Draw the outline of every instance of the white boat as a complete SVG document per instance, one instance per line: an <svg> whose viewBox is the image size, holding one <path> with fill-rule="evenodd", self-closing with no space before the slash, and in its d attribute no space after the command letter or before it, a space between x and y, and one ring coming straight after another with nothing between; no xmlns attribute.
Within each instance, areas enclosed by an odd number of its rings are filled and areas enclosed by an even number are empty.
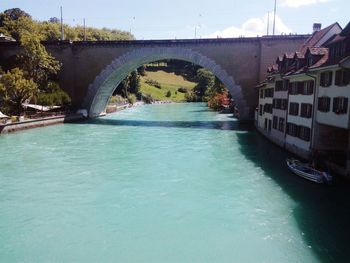
<svg viewBox="0 0 350 263"><path fill-rule="evenodd" d="M313 168L308 165L297 160L292 158L288 158L286 159L287 165L292 172L304 178L317 183L326 183L328 184L332 182L332 177L329 173L320 171Z"/></svg>

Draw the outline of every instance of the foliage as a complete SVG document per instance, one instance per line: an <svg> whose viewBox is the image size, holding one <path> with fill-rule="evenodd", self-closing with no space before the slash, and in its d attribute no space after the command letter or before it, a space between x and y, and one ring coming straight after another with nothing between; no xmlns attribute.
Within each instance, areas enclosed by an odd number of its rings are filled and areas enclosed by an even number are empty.
<svg viewBox="0 0 350 263"><path fill-rule="evenodd" d="M0 95L1 105L3 105L5 109L5 113L6 112L14 110L17 114L20 114L22 110L22 103L31 98L38 92L38 88L36 83L31 79L29 80L25 79L25 75L23 71L19 68L15 68L9 71L8 71L1 76L0 81L0 88L1 92Z"/></svg>
<svg viewBox="0 0 350 263"><path fill-rule="evenodd" d="M145 82L146 83L149 85L153 86L159 89L160 89L162 88L160 83L158 81L150 79L146 79Z"/></svg>
<svg viewBox="0 0 350 263"><path fill-rule="evenodd" d="M207 90L212 88L214 86L215 82L215 76L211 72L206 69L202 68L201 68L197 70L197 75L196 79L198 84L196 86L194 89L195 92L197 96L203 100L203 98Z"/></svg>
<svg viewBox="0 0 350 263"><path fill-rule="evenodd" d="M146 76L146 67L143 65L137 69L138 73L142 76Z"/></svg>
<svg viewBox="0 0 350 263"><path fill-rule="evenodd" d="M154 99L151 95L143 94L142 95L142 101L143 101L147 104L151 104L154 100Z"/></svg>
<svg viewBox="0 0 350 263"><path fill-rule="evenodd" d="M18 41L21 39L22 33L24 31L28 31L34 34L42 41L53 41L61 39L60 19L53 17L48 20L50 21L39 21L33 20L29 14L18 8L17 8L7 10L0 14L0 33L11 36ZM134 36L128 32L115 29L109 29L105 28L99 29L91 27L85 27L86 39L90 41L111 40L133 40ZM64 23L64 29L65 39L75 41L84 40L84 28L81 26L70 26Z"/></svg>
<svg viewBox="0 0 350 263"><path fill-rule="evenodd" d="M201 99L196 93L191 91L191 92L186 93L185 96L185 100L188 102L197 102L201 101Z"/></svg>
<svg viewBox="0 0 350 263"><path fill-rule="evenodd" d="M184 93L188 93L188 89L183 87L179 87L181 88L178 88L178 92Z"/></svg>
<svg viewBox="0 0 350 263"><path fill-rule="evenodd" d="M132 104L134 104L136 101L136 96L133 94L129 94L127 98L129 103Z"/></svg>
<svg viewBox="0 0 350 263"><path fill-rule="evenodd" d="M122 96L125 98L127 98L130 93L131 93L135 94L139 96L141 84L140 83L140 77L137 71L136 70L132 72L118 85L118 86L114 92L113 95L117 95L117 94Z"/></svg>
<svg viewBox="0 0 350 263"><path fill-rule="evenodd" d="M219 111L223 109L225 105L226 106L229 106L230 104L230 100L229 95L227 91L225 91L221 93L217 93L213 96L209 98L208 102L208 106L213 109Z"/></svg>
<svg viewBox="0 0 350 263"><path fill-rule="evenodd" d="M23 47L23 51L19 54L17 58L20 64L28 79L33 79L34 82L38 84L38 85L41 90L45 90L48 84L50 77L56 75L60 69L61 65L56 59L47 52L44 46L40 43L39 39L31 34L23 34L21 41L21 46Z"/></svg>
<svg viewBox="0 0 350 263"><path fill-rule="evenodd" d="M49 82L48 85L47 90L43 92L39 92L36 97L36 104L48 106L52 106L57 105L62 106L66 106L70 104L71 100L68 94L59 87L58 83L53 82Z"/></svg>
<svg viewBox="0 0 350 263"><path fill-rule="evenodd" d="M172 95L171 91L169 89L166 94L166 97L171 97Z"/></svg>

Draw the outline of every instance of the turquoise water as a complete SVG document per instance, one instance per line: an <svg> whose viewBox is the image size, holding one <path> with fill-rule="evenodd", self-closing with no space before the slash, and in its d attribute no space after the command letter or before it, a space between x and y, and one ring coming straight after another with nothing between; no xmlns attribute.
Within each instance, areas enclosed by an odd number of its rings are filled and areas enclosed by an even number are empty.
<svg viewBox="0 0 350 263"><path fill-rule="evenodd" d="M350 221L349 190L340 184L330 187L317 186L289 173L284 164L285 153L256 134L250 126L239 124L227 115L219 114L209 111L204 104L175 104L137 107L86 123L60 125L30 130L0 137L0 262L270 262L348 262L350 238L348 225Z"/></svg>

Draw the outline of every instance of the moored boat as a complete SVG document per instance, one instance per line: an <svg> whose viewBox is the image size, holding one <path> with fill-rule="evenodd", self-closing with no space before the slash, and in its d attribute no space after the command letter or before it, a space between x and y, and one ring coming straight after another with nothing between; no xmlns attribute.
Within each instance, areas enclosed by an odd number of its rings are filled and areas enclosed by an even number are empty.
<svg viewBox="0 0 350 263"><path fill-rule="evenodd" d="M312 167L305 163L303 163L295 159L291 158L286 158L287 165L292 172L304 178L314 182L317 183L326 183L328 184L332 182L332 177L329 173L320 171Z"/></svg>

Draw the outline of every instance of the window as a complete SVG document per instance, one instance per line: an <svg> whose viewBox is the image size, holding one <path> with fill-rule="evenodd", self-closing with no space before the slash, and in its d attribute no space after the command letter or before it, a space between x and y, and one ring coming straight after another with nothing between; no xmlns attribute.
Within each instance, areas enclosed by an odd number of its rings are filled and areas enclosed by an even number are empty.
<svg viewBox="0 0 350 263"><path fill-rule="evenodd" d="M306 118L311 118L312 114L312 104L302 103L301 105L301 109L300 116Z"/></svg>
<svg viewBox="0 0 350 263"><path fill-rule="evenodd" d="M297 103L293 103L291 102L289 106L289 115L293 115L297 116L299 113L299 104Z"/></svg>
<svg viewBox="0 0 350 263"><path fill-rule="evenodd" d="M284 125L285 119L283 118L279 118L278 130L282 132L284 132Z"/></svg>
<svg viewBox="0 0 350 263"><path fill-rule="evenodd" d="M265 89L265 97L273 97L273 88L267 88L269 89Z"/></svg>
<svg viewBox="0 0 350 263"><path fill-rule="evenodd" d="M265 118L264 127L265 130L267 130L268 123L268 119Z"/></svg>
<svg viewBox="0 0 350 263"><path fill-rule="evenodd" d="M270 119L268 122L268 130L270 133L271 129L271 125L272 123Z"/></svg>
<svg viewBox="0 0 350 263"><path fill-rule="evenodd" d="M345 86L349 84L350 76L350 71L346 70L338 70L336 71L335 80L335 85L340 86Z"/></svg>
<svg viewBox="0 0 350 263"><path fill-rule="evenodd" d="M325 87L330 87L328 86L332 85L332 81L333 73L332 71L329 71L321 73L320 78L320 86Z"/></svg>
<svg viewBox="0 0 350 263"><path fill-rule="evenodd" d="M304 82L297 82L297 94L303 94L304 92L304 85L305 87Z"/></svg>
<svg viewBox="0 0 350 263"><path fill-rule="evenodd" d="M259 115L262 116L263 110L263 108L261 104L259 106Z"/></svg>
<svg viewBox="0 0 350 263"><path fill-rule="evenodd" d="M287 134L291 136L296 137L298 136L298 128L299 128L296 124L290 123L288 123L287 126Z"/></svg>
<svg viewBox="0 0 350 263"><path fill-rule="evenodd" d="M280 91L283 90L283 81L281 80L277 81L275 83L275 89L276 91Z"/></svg>
<svg viewBox="0 0 350 263"><path fill-rule="evenodd" d="M287 108L287 99L282 99L281 102L281 108L282 110L286 110Z"/></svg>
<svg viewBox="0 0 350 263"><path fill-rule="evenodd" d="M298 94L298 82L290 82L289 85L289 92L291 95L295 95Z"/></svg>
<svg viewBox="0 0 350 263"><path fill-rule="evenodd" d="M308 81L306 81L304 82L304 86L302 94L305 95L309 95L313 94L314 85L314 81L312 80Z"/></svg>
<svg viewBox="0 0 350 263"><path fill-rule="evenodd" d="M272 104L267 104L267 102L264 106L264 113L272 113Z"/></svg>
<svg viewBox="0 0 350 263"><path fill-rule="evenodd" d="M329 112L330 108L330 98L328 97L319 97L318 100L318 111L325 112Z"/></svg>
<svg viewBox="0 0 350 263"><path fill-rule="evenodd" d="M333 99L333 112L337 114L345 114L347 113L348 103L348 98L342 97L337 97Z"/></svg>
<svg viewBox="0 0 350 263"><path fill-rule="evenodd" d="M260 98L264 98L264 90L262 88L260 91Z"/></svg>
<svg viewBox="0 0 350 263"><path fill-rule="evenodd" d="M283 90L286 91L288 90L289 84L289 80L284 80L283 83Z"/></svg>
<svg viewBox="0 0 350 263"><path fill-rule="evenodd" d="M308 59L307 60L308 67L309 67L313 65L313 59L312 55L309 55Z"/></svg>
<svg viewBox="0 0 350 263"><path fill-rule="evenodd" d="M298 137L303 140L306 141L310 141L311 133L311 129L307 127L301 126L299 126L299 132Z"/></svg>
<svg viewBox="0 0 350 263"><path fill-rule="evenodd" d="M273 116L273 124L272 125L274 129L277 129L278 121L278 117L277 116Z"/></svg>

